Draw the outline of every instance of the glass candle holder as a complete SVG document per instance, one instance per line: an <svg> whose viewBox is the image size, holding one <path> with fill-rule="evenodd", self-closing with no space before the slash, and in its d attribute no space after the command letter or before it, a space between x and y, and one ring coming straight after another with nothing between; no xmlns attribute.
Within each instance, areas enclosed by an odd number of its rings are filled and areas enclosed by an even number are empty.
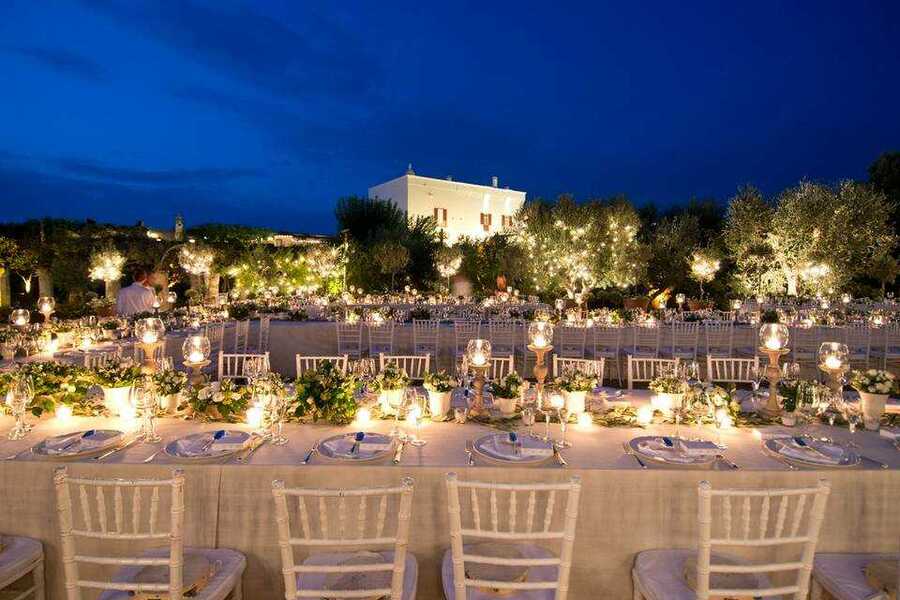
<svg viewBox="0 0 900 600"><path fill-rule="evenodd" d="M488 366L491 356L491 344L488 340L482 339L472 339L467 343L466 352L466 357L469 365L477 368Z"/></svg>
<svg viewBox="0 0 900 600"><path fill-rule="evenodd" d="M11 324L17 327L23 327L27 325L30 321L30 314L28 310L24 309L14 309L10 314L10 320Z"/></svg>
<svg viewBox="0 0 900 600"><path fill-rule="evenodd" d="M767 350L776 351L786 349L789 341L789 329L785 325L778 323L766 323L761 326L759 332L759 338L761 347Z"/></svg>
<svg viewBox="0 0 900 600"><path fill-rule="evenodd" d="M528 336L529 344L535 348L539 349L543 349L548 347L552 344L554 333L553 325L547 321L534 321L528 325Z"/></svg>
<svg viewBox="0 0 900 600"><path fill-rule="evenodd" d="M182 346L182 353L185 362L195 364L201 363L209 359L211 351L210 339L204 335L191 335L186 338Z"/></svg>
<svg viewBox="0 0 900 600"><path fill-rule="evenodd" d="M825 342L820 345L817 355L818 363L824 370L834 372L845 370L849 364L849 350L846 344L835 342Z"/></svg>
<svg viewBox="0 0 900 600"><path fill-rule="evenodd" d="M51 314L55 311L55 298L47 296L43 296L38 299L37 305L38 311L48 319Z"/></svg>
<svg viewBox="0 0 900 600"><path fill-rule="evenodd" d="M138 321L135 325L135 336L141 343L148 344L153 344L159 342L163 337L165 333L165 327L161 319L157 317L150 317Z"/></svg>

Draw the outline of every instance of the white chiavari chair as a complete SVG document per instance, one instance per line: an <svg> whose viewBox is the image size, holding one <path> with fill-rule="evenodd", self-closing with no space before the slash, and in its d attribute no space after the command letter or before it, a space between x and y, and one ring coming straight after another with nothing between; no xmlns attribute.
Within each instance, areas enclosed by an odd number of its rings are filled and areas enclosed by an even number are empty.
<svg viewBox="0 0 900 600"><path fill-rule="evenodd" d="M241 553L228 549L184 548L184 476L182 470L174 470L170 479L93 479L70 477L65 467L60 467L54 474L66 596L68 600L82 600L82 590L115 590L121 593L106 592L101 598L118 599L139 593L164 595L171 600L181 600L196 582L185 580L185 559L195 557L207 560L216 569L194 597L200 600L239 600L241 596L241 582L246 560ZM166 574L161 583L147 583L138 574L147 567L160 567ZM146 546L138 556L118 556L118 551L126 541L131 546ZM113 577L103 577L98 573L105 566L119 566ZM159 523L167 511L169 515L168 522ZM84 552L102 552L102 555L89 555ZM166 544L154 548L150 544Z"/></svg>
<svg viewBox="0 0 900 600"><path fill-rule="evenodd" d="M348 363L348 355L332 356L307 356L295 354L296 377L300 377L305 371L317 369L321 363L329 362L335 365L341 373L346 374Z"/></svg>
<svg viewBox="0 0 900 600"><path fill-rule="evenodd" d="M814 555L830 489L828 481L820 480L816 486L795 489L741 490L714 489L706 480L698 484L699 502L699 541L697 549L665 549L644 551L637 555L632 573L634 585L634 600L660 600L664 598L696 598L702 600L725 597L789 597L795 600L807 600ZM758 563L715 551L720 546L749 549L765 548L774 562ZM766 573L779 573L785 579L781 585L774 586ZM691 561L696 561L694 590L689 586ZM790 572L796 572L796 577L787 577Z"/></svg>
<svg viewBox="0 0 900 600"><path fill-rule="evenodd" d="M697 356L697 352L699 340L699 322L672 322L670 325L670 332L672 339L670 348L672 357L676 358L695 360Z"/></svg>
<svg viewBox="0 0 900 600"><path fill-rule="evenodd" d="M558 377L567 371L576 370L597 376L598 380L602 382L604 373L605 359L601 357L599 360L591 359L582 359L561 357L554 355L552 365L552 377Z"/></svg>
<svg viewBox="0 0 900 600"><path fill-rule="evenodd" d="M286 599L305 598L390 598L394 600L413 600L416 593L418 566L415 556L408 552L408 544L414 482L409 478L404 478L399 486L347 489L324 489L288 488L279 479L273 482L276 521ZM327 588L326 581L335 574L357 574L361 580L359 588L336 590ZM297 565L294 548L309 548L310 554ZM334 548L334 552L323 552L323 548Z"/></svg>
<svg viewBox="0 0 900 600"><path fill-rule="evenodd" d="M634 383L648 383L658 376L668 373L676 373L681 360L677 358L671 359L666 359L639 357L628 355L627 360L627 386L629 390L633 389Z"/></svg>
<svg viewBox="0 0 900 600"><path fill-rule="evenodd" d="M831 600L887 600L891 597L883 590L872 588L873 583L866 574L868 568L878 561L897 563L900 569L900 553L817 553L814 559L812 575L812 600L824 600L827 596ZM898 587L893 589L900 589L900 579L896 583Z"/></svg>
<svg viewBox="0 0 900 600"><path fill-rule="evenodd" d="M249 365L251 362L255 362L257 370L263 373L268 373L270 369L269 352L259 354L238 354L220 353L218 359L217 380L222 381L229 379L246 379Z"/></svg>
<svg viewBox="0 0 900 600"><path fill-rule="evenodd" d="M106 365L107 363L116 361L121 359L122 351L122 347L116 347L114 350L93 352L86 352L84 355L84 367L90 369L101 367Z"/></svg>
<svg viewBox="0 0 900 600"><path fill-rule="evenodd" d="M754 369L759 369L759 357L749 358L730 358L714 357L707 354L706 368L707 380L713 383L754 383L753 373Z"/></svg>
<svg viewBox="0 0 900 600"><path fill-rule="evenodd" d="M525 600L567 600L569 591L569 583L581 488L580 478L576 476L565 483L507 484L458 480L457 473L448 473L447 478L451 549L445 552L442 565L443 596L448 600L463 600L472 596L467 588L488 588L502 590L504 597ZM527 581L500 581L472 578L469 573L482 565L504 566L528 569ZM490 544L514 545L517 557L490 556ZM559 554L536 542L559 543ZM489 512L482 517L481 511L489 507ZM478 543L466 543L467 538Z"/></svg>
<svg viewBox="0 0 900 600"><path fill-rule="evenodd" d="M212 323L204 325L204 334L210 341L210 351L212 357L223 350L224 330L225 326L224 323Z"/></svg>
<svg viewBox="0 0 900 600"><path fill-rule="evenodd" d="M851 367L864 369L868 368L871 349L871 342L870 329L867 323L854 323L846 325L843 329L843 337L842 341L847 345L849 352L849 359Z"/></svg>
<svg viewBox="0 0 900 600"><path fill-rule="evenodd" d="M369 356L374 357L380 354L392 354L394 350L394 345L395 321L386 321L379 324L368 324L367 327L369 342Z"/></svg>
<svg viewBox="0 0 900 600"><path fill-rule="evenodd" d="M882 355L883 368L887 369L889 362L893 361L900 360L900 322L894 322L885 326L883 330L883 337L884 341Z"/></svg>
<svg viewBox="0 0 900 600"><path fill-rule="evenodd" d="M457 361L465 354L467 342L471 339L478 339L480 331L480 321L474 320L454 320L453 324L454 330L454 343L455 345L454 360Z"/></svg>
<svg viewBox="0 0 900 600"><path fill-rule="evenodd" d="M3 548L0 552L0 598L11 600L45 600L44 559L42 545L39 540L21 536L14 536L2 535ZM30 575L30 581L23 580Z"/></svg>
<svg viewBox="0 0 900 600"><path fill-rule="evenodd" d="M413 354L429 354L435 357L435 361L437 361L439 345L440 320L423 320L415 319L413 322Z"/></svg>
<svg viewBox="0 0 900 600"><path fill-rule="evenodd" d="M703 325L705 339L706 351L708 355L716 357L729 357L733 355L734 347L734 323L721 321L706 321Z"/></svg>
<svg viewBox="0 0 900 600"><path fill-rule="evenodd" d="M511 354L507 356L491 356L490 361L490 368L488 372L488 378L495 381L498 380L503 379L514 371L514 355Z"/></svg>
<svg viewBox="0 0 900 600"><path fill-rule="evenodd" d="M271 322L271 315L266 314L260 316L259 323L259 328L257 340L256 352L261 353L269 350L269 345Z"/></svg>
<svg viewBox="0 0 900 600"><path fill-rule="evenodd" d="M661 327L655 323L650 325L644 324L636 324L631 328L633 334L632 355L638 357L646 357L655 358L659 357L661 334Z"/></svg>
<svg viewBox="0 0 900 600"><path fill-rule="evenodd" d="M614 326L600 325L596 325L592 328L593 334L593 349L592 356L594 360L603 358L605 364L610 364L610 360L615 367L617 379L620 386L622 385L621 360L621 345L623 332L623 328Z"/></svg>
<svg viewBox="0 0 900 600"><path fill-rule="evenodd" d="M790 330L789 344L791 352L792 360L807 366L816 364L818 348L822 340L820 328L816 327L792 327Z"/></svg>
<svg viewBox="0 0 900 600"><path fill-rule="evenodd" d="M557 328L558 334L558 347L555 348L555 353L563 357L572 358L584 358L585 354L586 336L588 329L581 325L563 323Z"/></svg>
<svg viewBox="0 0 900 600"><path fill-rule="evenodd" d="M234 321L234 333L233 344L231 348L232 352L236 354L247 353L249 332L250 319Z"/></svg>
<svg viewBox="0 0 900 600"><path fill-rule="evenodd" d="M419 356L417 355L390 355L382 353L379 356L379 371L383 370L387 364L393 364L405 371L410 378L416 380L422 380L427 372L430 370L430 355Z"/></svg>
<svg viewBox="0 0 900 600"><path fill-rule="evenodd" d="M354 359L358 359L362 357L362 325L358 322L353 323L343 322L337 322L336 326L337 354L346 355Z"/></svg>
<svg viewBox="0 0 900 600"><path fill-rule="evenodd" d="M519 323L513 320L506 320L492 319L488 321L488 338L491 343L492 351L500 355L515 354L515 342L516 334L520 328Z"/></svg>

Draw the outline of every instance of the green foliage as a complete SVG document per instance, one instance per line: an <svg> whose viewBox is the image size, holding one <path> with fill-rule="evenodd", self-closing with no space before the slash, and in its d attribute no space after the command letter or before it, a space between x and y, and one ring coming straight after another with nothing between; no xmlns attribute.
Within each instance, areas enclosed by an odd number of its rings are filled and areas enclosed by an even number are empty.
<svg viewBox="0 0 900 600"><path fill-rule="evenodd" d="M91 370L94 383L101 386L110 388L119 387L123 387L132 385L142 376L140 367L118 359L108 361L108 362Z"/></svg>
<svg viewBox="0 0 900 600"><path fill-rule="evenodd" d="M102 410L102 405L89 401L87 393L93 382L90 372L82 367L54 362L37 362L23 364L15 371L10 371L0 374L0 397L5 397L16 377L30 377L34 392L34 397L28 409L36 416L51 412L60 404L72 406L74 415L97 416Z"/></svg>
<svg viewBox="0 0 900 600"><path fill-rule="evenodd" d="M450 374L445 370L441 370L434 372L426 372L424 379L424 387L429 390L440 393L450 392L454 387L454 382Z"/></svg>
<svg viewBox="0 0 900 600"><path fill-rule="evenodd" d="M394 290L395 278L396 274L406 267L410 259L410 254L406 247L398 242L390 241L385 241L375 244L370 250L371 258L378 267L379 271L383 274L390 274L391 278L391 289Z"/></svg>
<svg viewBox="0 0 900 600"><path fill-rule="evenodd" d="M491 392L495 397L507 399L520 398L524 382L521 376L514 371L503 378L496 381L491 384Z"/></svg>
<svg viewBox="0 0 900 600"><path fill-rule="evenodd" d="M242 420L250 404L253 394L252 390L247 386L241 386L235 383L234 380L227 379L211 386L188 388L187 404L193 417L202 419L231 422L238 422Z"/></svg>
<svg viewBox="0 0 900 600"><path fill-rule="evenodd" d="M296 381L296 402L294 415L300 419L310 418L314 421L322 419L333 425L345 425L352 422L358 409L358 404L355 397L356 381L352 375L343 373L330 362L323 362L315 369L306 370Z"/></svg>
<svg viewBox="0 0 900 600"><path fill-rule="evenodd" d="M402 389L409 385L410 379L406 372L394 363L388 363L374 379L370 385L370 389L375 392L390 390Z"/></svg>
<svg viewBox="0 0 900 600"><path fill-rule="evenodd" d="M529 293L535 290L530 273L527 256L524 248L517 243L516 239L507 234L495 234L484 240L477 240L465 237L459 239L453 248L459 252L462 259L459 273L465 277L472 283L474 293L481 295L489 295L495 291L498 277L505 277L508 285Z"/></svg>

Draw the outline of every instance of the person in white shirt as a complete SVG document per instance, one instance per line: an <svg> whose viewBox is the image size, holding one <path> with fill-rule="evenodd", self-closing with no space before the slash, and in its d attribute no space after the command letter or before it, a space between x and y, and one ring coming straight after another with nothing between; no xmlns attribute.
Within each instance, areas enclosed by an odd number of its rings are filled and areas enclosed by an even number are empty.
<svg viewBox="0 0 900 600"><path fill-rule="evenodd" d="M130 286L123 288L118 292L116 309L119 316L131 316L138 313L151 312L156 298L153 288L148 285L148 274L145 269L139 268L134 271L133 278L133 282Z"/></svg>

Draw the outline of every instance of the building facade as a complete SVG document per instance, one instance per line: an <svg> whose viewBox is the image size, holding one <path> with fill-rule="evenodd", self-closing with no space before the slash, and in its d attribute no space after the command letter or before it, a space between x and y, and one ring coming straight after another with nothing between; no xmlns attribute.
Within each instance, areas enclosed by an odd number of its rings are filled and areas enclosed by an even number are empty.
<svg viewBox="0 0 900 600"><path fill-rule="evenodd" d="M492 178L492 185L481 185L454 181L450 178L440 179L416 175L411 168L402 176L369 188L368 195L370 199L390 200L410 217L434 217L439 228L446 234L448 243L452 243L461 237L484 238L512 227L515 215L525 202L526 192L500 188L496 177Z"/></svg>

